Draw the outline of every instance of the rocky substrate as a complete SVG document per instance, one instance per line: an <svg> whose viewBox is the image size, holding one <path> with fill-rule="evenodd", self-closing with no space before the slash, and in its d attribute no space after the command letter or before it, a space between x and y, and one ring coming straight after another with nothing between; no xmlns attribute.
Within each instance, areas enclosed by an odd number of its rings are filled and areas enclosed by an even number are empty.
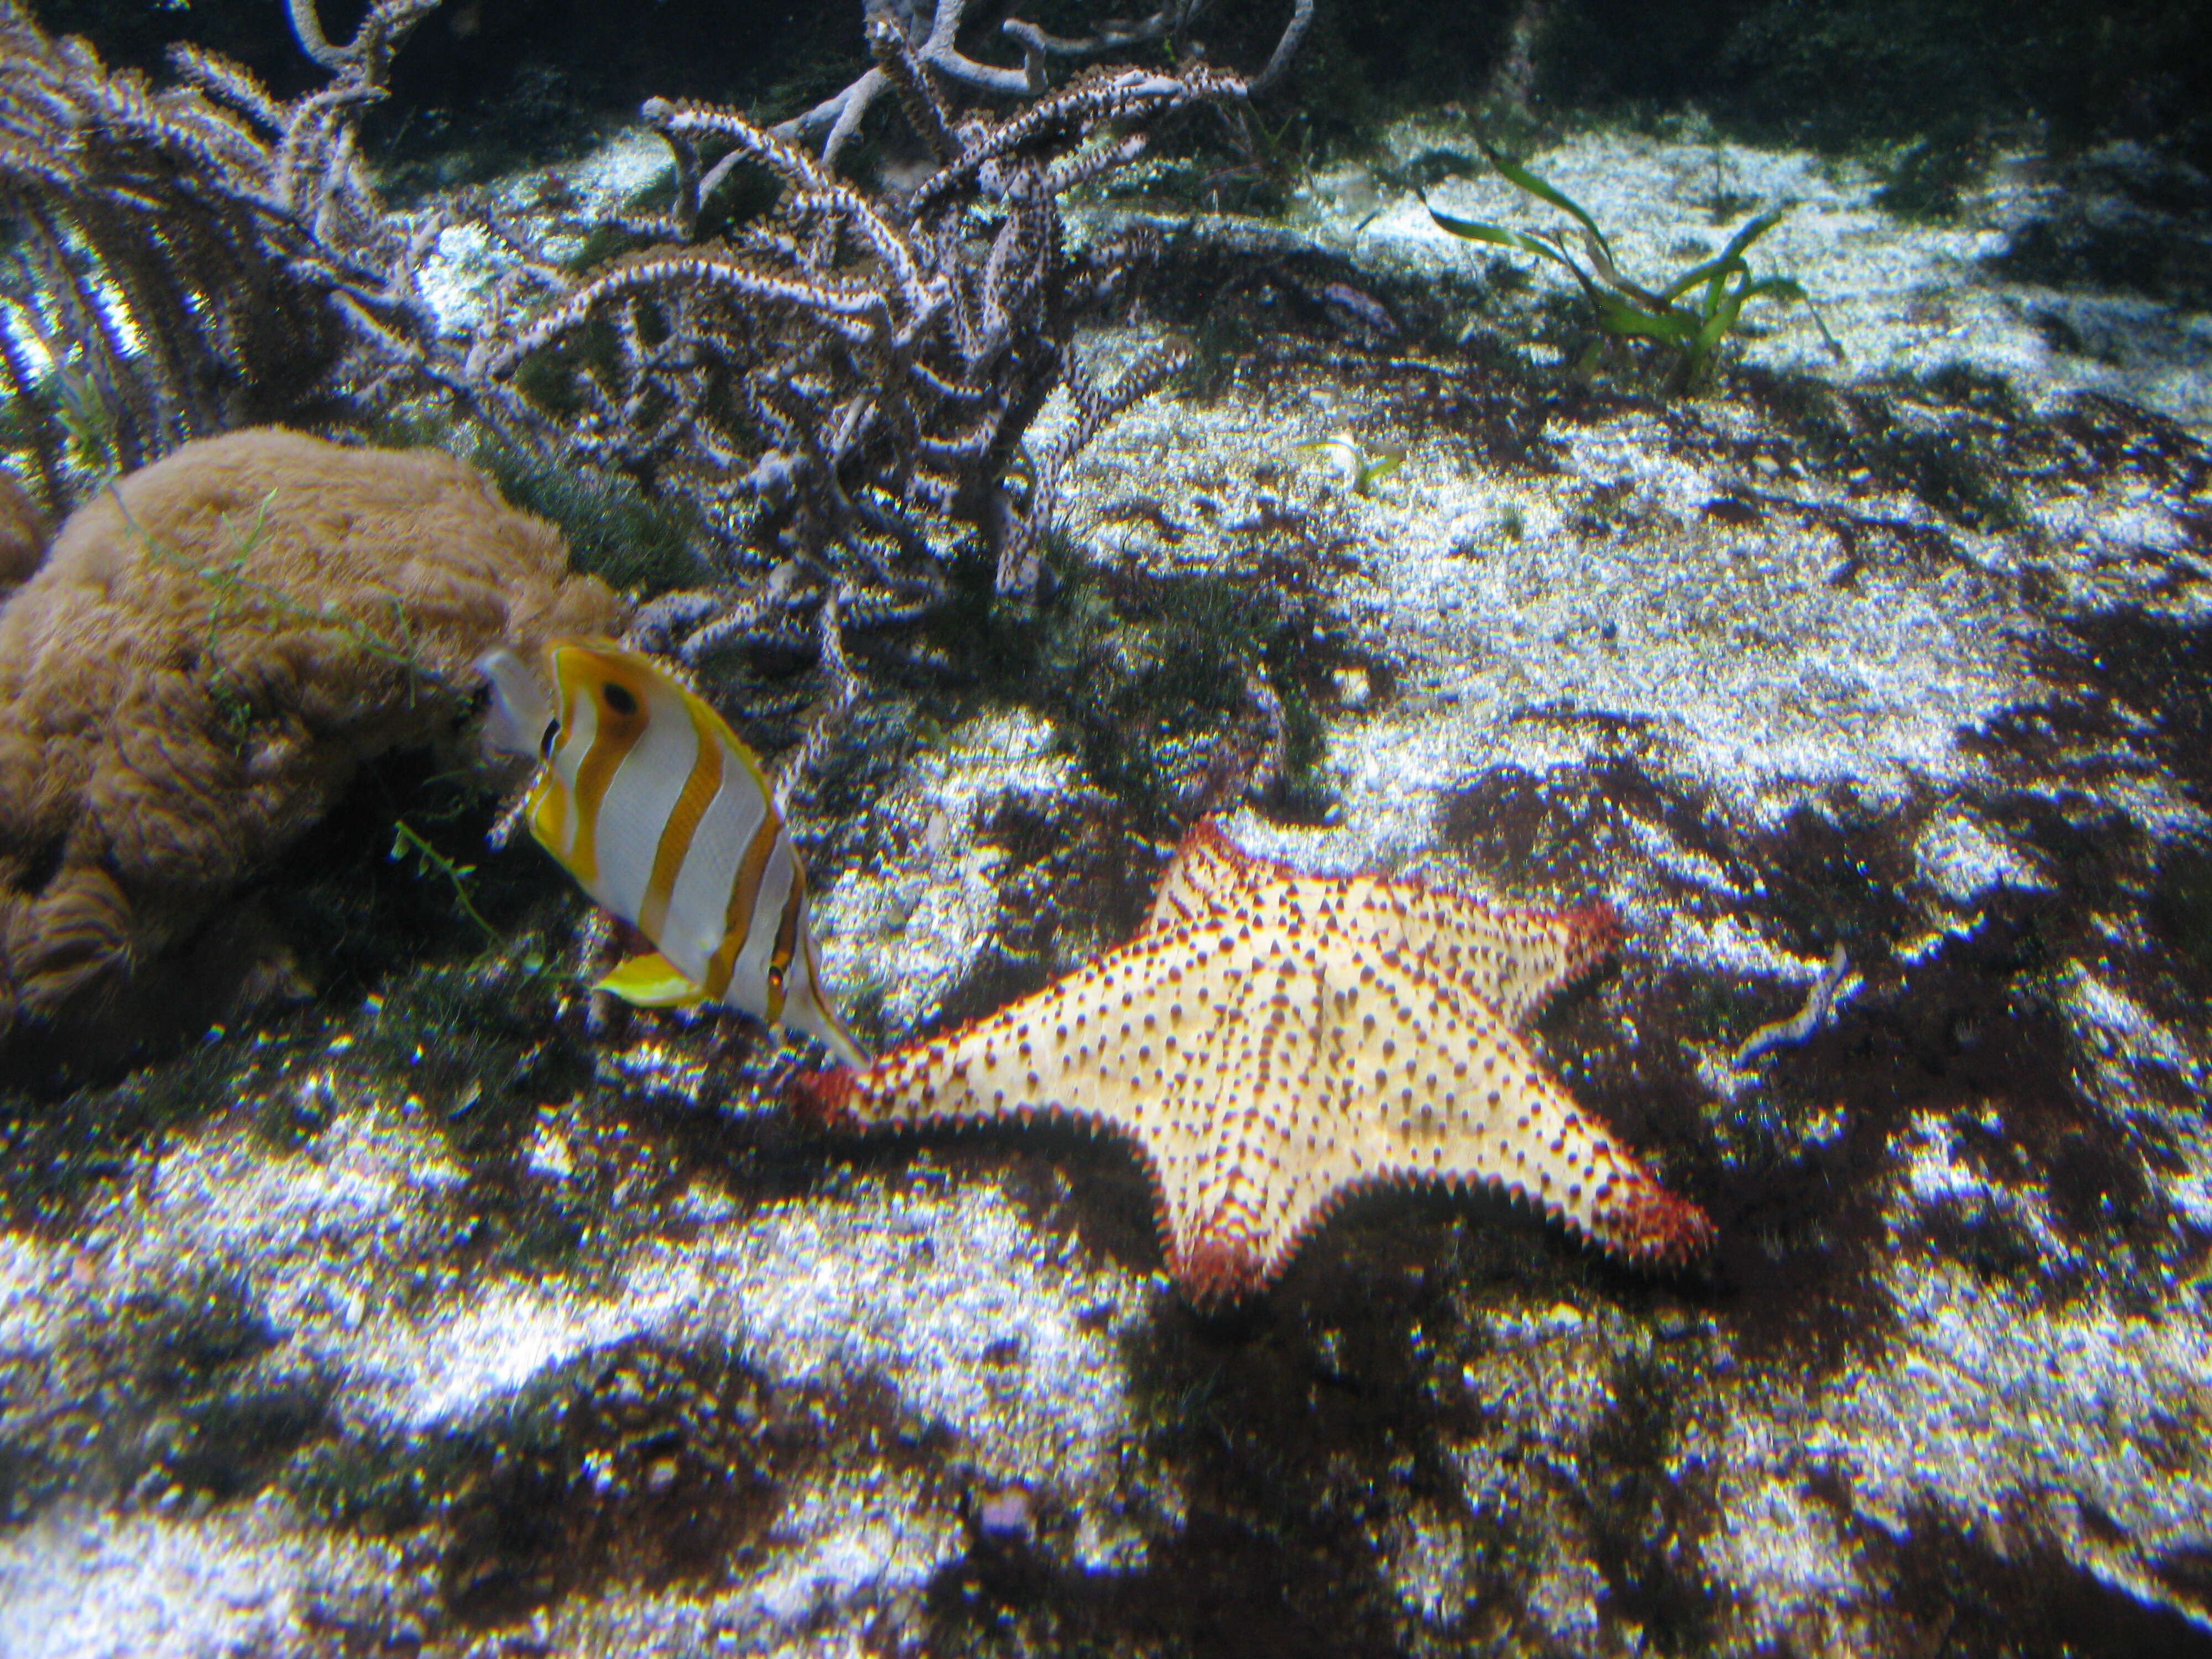
<svg viewBox="0 0 2212 1659"><path fill-rule="evenodd" d="M1944 229L1888 218L1848 171L1730 149L1721 183L1755 204L1804 203L1761 252L1813 288L1850 359L1836 365L1799 312L1775 311L1709 397L1668 399L1633 355L1583 356L1571 295L1492 270L1373 173L1321 178L1291 225L1201 222L1186 251L1206 303L1163 280L1148 322L1088 342L1109 356L1182 325L1202 346L1193 382L1138 408L1088 450L1049 591L1025 610L969 595L927 638L867 647L876 694L802 812L831 982L878 1042L992 1008L1128 932L1179 830L1214 807L1246 845L1318 869L1448 867L1516 902L1613 902L1629 932L1620 961L1540 1022L1537 1043L1571 1090L1717 1224L1714 1257L1677 1278L1626 1273L1498 1200L1377 1194L1324 1228L1262 1302L1223 1317L1194 1315L1164 1276L1143 1170L1125 1147L1057 1130L850 1145L809 1139L778 1101L791 1054L737 1023L596 1008L577 988L599 940L534 848L476 853L480 805L441 821L499 942L343 823L271 884L323 994L127 1077L8 1102L0 1155L0 1650L13 1654L921 1652L2180 1653L2212 1650L2212 466L2189 314L2075 360L2036 308L2125 319L2101 292L2022 286L1999 264L2009 214L2057 211L1996 184ZM1683 261L1712 147L1595 137L1538 161L1644 262ZM1362 493L1308 447L1337 435L1403 465ZM1449 177L1435 198L1459 214L1514 213L1502 187ZM435 781L390 776L385 800L416 812Z"/></svg>

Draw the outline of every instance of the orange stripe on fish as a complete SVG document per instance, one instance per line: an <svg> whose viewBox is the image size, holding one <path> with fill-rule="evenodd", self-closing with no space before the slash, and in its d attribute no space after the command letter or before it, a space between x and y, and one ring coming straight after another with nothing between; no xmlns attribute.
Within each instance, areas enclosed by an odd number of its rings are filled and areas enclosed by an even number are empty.
<svg viewBox="0 0 2212 1659"><path fill-rule="evenodd" d="M793 860L792 884L779 922L767 975L767 993L771 1022L781 1020L785 1005L787 977L796 945L805 908L805 882L803 870Z"/></svg>
<svg viewBox="0 0 2212 1659"><path fill-rule="evenodd" d="M573 793L573 835L567 852L571 868L588 890L598 885L599 816L606 792L619 766L646 731L646 690L633 663L608 663L599 654L556 648L554 654L562 690L564 720L578 694L593 696L596 728L589 748L577 766Z"/></svg>
<svg viewBox="0 0 2212 1659"><path fill-rule="evenodd" d="M690 776L662 831L637 926L647 937L658 940L665 927L669 903L699 823L722 786L724 750L711 724L687 702L686 708L697 737L697 757Z"/></svg>
<svg viewBox="0 0 2212 1659"><path fill-rule="evenodd" d="M703 986L708 999L721 1001L727 993L738 958L751 936L754 907L781 827L772 814L764 818L752 837L733 880L725 918L725 934L710 960Z"/></svg>

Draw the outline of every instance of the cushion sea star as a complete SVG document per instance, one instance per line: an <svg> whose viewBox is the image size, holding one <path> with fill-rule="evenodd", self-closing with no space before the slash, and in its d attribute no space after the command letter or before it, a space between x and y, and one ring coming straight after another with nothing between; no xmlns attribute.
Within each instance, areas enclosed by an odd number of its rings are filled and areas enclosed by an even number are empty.
<svg viewBox="0 0 2212 1659"><path fill-rule="evenodd" d="M801 1106L828 1126L856 1128L1063 1115L1133 1136L1152 1171L1170 1270L1191 1301L1202 1306L1255 1293L1276 1278L1304 1237L1347 1195L1367 1187L1421 1181L1502 1188L1623 1258L1656 1267L1683 1264L1710 1245L1713 1230L1699 1208L1666 1192L1543 1070L1517 1031L1551 994L1594 966L1616 943L1619 926L1607 906L1561 913L1495 910L1449 887L1378 878L1314 876L1244 853L1209 822L1194 829L1172 860L1146 924L1128 943L964 1029L894 1050L862 1072L839 1068L797 1081Z"/></svg>

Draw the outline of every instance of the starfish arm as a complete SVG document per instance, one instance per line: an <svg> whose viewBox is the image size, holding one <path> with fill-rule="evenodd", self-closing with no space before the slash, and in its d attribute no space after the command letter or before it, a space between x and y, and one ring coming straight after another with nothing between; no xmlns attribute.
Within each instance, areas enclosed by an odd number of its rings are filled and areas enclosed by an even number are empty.
<svg viewBox="0 0 2212 1659"><path fill-rule="evenodd" d="M1665 1192L1602 1124L1580 1109L1500 1012L1416 958L1383 955L1358 992L1358 1022L1346 1019L1349 1074L1364 1098L1354 1115L1365 1147L1365 1167L1392 1179L1431 1179L1461 1187L1488 1186L1519 1199L1623 1260L1652 1267L1680 1266L1704 1252L1712 1242L1711 1224L1696 1206Z"/></svg>
<svg viewBox="0 0 2212 1659"><path fill-rule="evenodd" d="M1449 886L1361 880L1357 924L1380 950L1401 951L1425 959L1437 975L1457 981L1482 998L1515 1029L1522 1029L1559 990L1587 975L1616 948L1621 934L1616 914L1605 903L1561 911L1498 910Z"/></svg>
<svg viewBox="0 0 2212 1659"><path fill-rule="evenodd" d="M1328 945L1328 934L1301 925L1291 935L1301 939L1299 975L1282 987L1297 1014L1291 1042L1282 1045L1276 1098L1271 1104L1273 1172L1261 1211L1255 1266L1238 1284L1207 1288L1234 1296L1256 1291L1278 1279L1306 1239L1353 1191L1388 1182L1394 1174L1360 1133L1358 1121L1369 1108L1359 1091L1353 1050L1343 1028L1344 992L1357 971Z"/></svg>
<svg viewBox="0 0 2212 1659"><path fill-rule="evenodd" d="M1318 979L1237 919L1216 915L1191 925L1153 930L1048 988L957 1032L896 1049L864 1071L844 1069L799 1077L793 1088L802 1110L824 1126L850 1129L972 1123L1043 1114L1067 1115L1132 1138L1149 1166L1170 1270L1191 1301L1202 1306L1249 1293L1276 1274L1287 1255L1279 1231L1282 1214L1310 1207L1300 1195L1313 1183L1284 1152L1283 1130L1306 1072Z"/></svg>
<svg viewBox="0 0 2212 1659"><path fill-rule="evenodd" d="M1299 1132L1302 1100L1310 1080L1314 1011L1322 990L1314 952L1284 951L1273 940L1221 917L1182 930L1213 964L1211 983L1220 990L1198 1047L1182 1055L1165 1090L1139 1104L1127 1123L1152 1161L1170 1270L1189 1299L1200 1307L1249 1295L1275 1276L1285 1258L1282 1218L1304 1208L1312 1177Z"/></svg>
<svg viewBox="0 0 2212 1659"><path fill-rule="evenodd" d="M1178 992L1192 965L1172 936L1144 936L1081 967L1060 981L955 1031L901 1046L862 1071L839 1070L799 1077L792 1089L802 1110L827 1127L851 1129L967 1124L1054 1113L1131 1128L1132 1103L1156 1070L1152 1051L1189 1018Z"/></svg>
<svg viewBox="0 0 2212 1659"><path fill-rule="evenodd" d="M1146 927L1181 926L1208 915L1247 913L1260 906L1291 902L1310 917L1322 915L1361 934L1378 948L1407 951L1428 958L1439 972L1463 981L1520 1029L1561 989L1588 974L1617 946L1621 929L1613 908L1603 903L1565 910L1499 910L1447 884L1309 874L1244 851L1210 818L1194 826L1179 846L1162 878Z"/></svg>
<svg viewBox="0 0 2212 1659"><path fill-rule="evenodd" d="M1266 872L1279 868L1253 856L1237 845L1212 818L1200 820L1186 834L1164 872L1145 926L1147 930L1187 924L1209 915L1230 911L1258 895Z"/></svg>

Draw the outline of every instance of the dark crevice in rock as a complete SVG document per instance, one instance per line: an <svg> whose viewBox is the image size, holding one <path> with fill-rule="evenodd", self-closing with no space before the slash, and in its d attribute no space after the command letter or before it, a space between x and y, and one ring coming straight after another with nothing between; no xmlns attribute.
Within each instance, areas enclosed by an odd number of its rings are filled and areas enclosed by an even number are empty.
<svg viewBox="0 0 2212 1659"><path fill-rule="evenodd" d="M1978 737L1996 772L2021 781L1966 788L1959 802L2033 848L2053 874L2056 891L1989 889L1934 949L1897 954L1923 927L1912 846L1934 799L1871 809L1842 795L1796 810L1772 829L1748 830L1622 756L1540 777L1504 769L1445 803L1440 836L1508 892L1553 902L1582 896L1595 872L1632 855L1638 821L1714 863L1746 898L1721 897L1646 865L1646 873L1700 915L1727 915L1797 954L1818 959L1841 945L1868 984L1841 1018L1768 1064L1756 1088L1732 1107L1715 1102L1692 1066L1692 1044L1730 1048L1759 1024L1790 1014L1803 993L1651 965L1631 952L1599 1004L1568 1005L1545 1025L1544 1042L1571 1088L1716 1217L1723 1241L1712 1269L1717 1304L1756 1352L1787 1350L1823 1370L1881 1347L1889 1324L1875 1254L1887 1247L1878 1207L1900 1133L1921 1113L1948 1115L1957 1151L1989 1181L2042 1197L2064 1235L2123 1279L2187 1245L2155 1193L2164 1152L2153 1114L2116 1110L2087 1091L2062 1006L2068 964L2090 963L2165 1017L2187 1021L2202 1004L2201 973L2115 944L2097 921L2164 888L2168 929L2191 927L2193 863L2102 811L2081 817L2087 797L2049 797L2039 773L2092 737L2124 768L2130 728L2096 711L2116 696L2159 708L2157 748L2197 742L2196 672L2181 645L2157 648L2137 631L2128 648L2104 653L2155 690L2097 683L2033 717L2069 729L2045 755L2017 729ZM2017 1225L1988 1212L1936 1215L1919 1237L1931 1247L2057 1296L2078 1287L2079 1272L2035 1260ZM2154 1101L2184 1109L2187 1081L2137 1071Z"/></svg>

